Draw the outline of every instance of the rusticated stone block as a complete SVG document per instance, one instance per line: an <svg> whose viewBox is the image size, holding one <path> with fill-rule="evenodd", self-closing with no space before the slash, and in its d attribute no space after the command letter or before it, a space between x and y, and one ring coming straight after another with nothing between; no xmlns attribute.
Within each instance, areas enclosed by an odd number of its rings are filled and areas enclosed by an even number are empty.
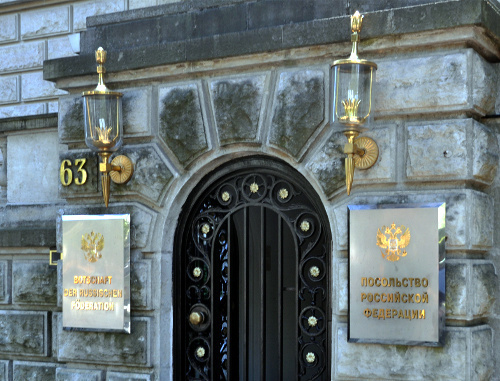
<svg viewBox="0 0 500 381"><path fill-rule="evenodd" d="M47 261L28 260L15 260L12 264L12 295L13 303L22 304L56 305L57 301L57 273L56 269L47 265Z"/></svg>
<svg viewBox="0 0 500 381"><path fill-rule="evenodd" d="M102 332L86 332L64 331L62 328L62 317L59 313L56 318L58 330L57 337L57 357L59 361L84 362L130 366L147 367L151 365L150 352L151 333L150 332L151 318L132 318L131 323L131 334Z"/></svg>
<svg viewBox="0 0 500 381"><path fill-rule="evenodd" d="M151 261L141 260L139 261L133 261L131 264L130 285L131 293L131 306L133 310L142 309L149 309L151 304Z"/></svg>
<svg viewBox="0 0 500 381"><path fill-rule="evenodd" d="M39 204L37 205L8 205L0 209L0 246L7 247L52 247L55 243L55 222L57 214L55 205Z"/></svg>
<svg viewBox="0 0 500 381"><path fill-rule="evenodd" d="M111 0L97 1L88 1L76 3L73 6L73 25L74 31L78 31L82 30L86 28L86 18L92 16L123 11L125 10L125 5L123 0Z"/></svg>
<svg viewBox="0 0 500 381"><path fill-rule="evenodd" d="M2 77L0 80L0 103L14 103L19 101L18 76L10 76L8 77Z"/></svg>
<svg viewBox="0 0 500 381"><path fill-rule="evenodd" d="M256 140L258 131L266 75L260 75L253 77L218 79L210 84L210 88L219 138L222 145L243 141L252 142Z"/></svg>
<svg viewBox="0 0 500 381"><path fill-rule="evenodd" d="M469 218L466 223L470 230L468 230L469 234L466 245L467 248L486 251L493 246L493 232L494 210L494 201L491 196L482 193L470 191L467 202L469 206L468 210Z"/></svg>
<svg viewBox="0 0 500 381"><path fill-rule="evenodd" d="M61 37L48 39L47 43L48 49L48 59L53 59L65 57L75 56L76 54L73 50L70 42L68 36Z"/></svg>
<svg viewBox="0 0 500 381"><path fill-rule="evenodd" d="M345 170L344 161L345 155L343 152L345 137L342 132L334 132L324 144L323 146L306 165L307 169L313 173L321 185L326 195L330 195L331 194L345 185Z"/></svg>
<svg viewBox="0 0 500 381"><path fill-rule="evenodd" d="M197 38L204 37L207 35L220 35L237 32L246 29L247 21L247 17L246 8L241 6L228 4L228 5L215 8L211 8L205 9L201 12L193 12L192 19L193 26L192 31L190 31L192 38Z"/></svg>
<svg viewBox="0 0 500 381"><path fill-rule="evenodd" d="M453 319L454 317L467 316L467 291L469 276L469 267L467 261L451 260L446 260L446 314L447 318Z"/></svg>
<svg viewBox="0 0 500 381"><path fill-rule="evenodd" d="M151 375L147 374L128 373L108 372L107 373L107 377L106 381L148 381L152 380Z"/></svg>
<svg viewBox="0 0 500 381"><path fill-rule="evenodd" d="M24 116L37 115L46 113L46 107L45 103L31 103L27 104L23 104L10 106L0 106L0 118L8 118L13 117Z"/></svg>
<svg viewBox="0 0 500 381"><path fill-rule="evenodd" d="M67 95L59 98L59 127L58 125L59 136L61 143L82 142L85 140L84 129L82 124L83 122L83 99L81 95Z"/></svg>
<svg viewBox="0 0 500 381"><path fill-rule="evenodd" d="M9 374L9 361L5 360L0 360L0 380L1 380L5 381L10 379Z"/></svg>
<svg viewBox="0 0 500 381"><path fill-rule="evenodd" d="M407 174L408 179L418 180L436 178L440 179L447 178L459 178L467 173L467 146L466 131L467 127L471 122L468 120L455 120L453 121L445 121L435 124L413 125L407 126L408 135Z"/></svg>
<svg viewBox="0 0 500 381"><path fill-rule="evenodd" d="M52 247L55 243L55 229L51 228L39 227L40 228L17 229L4 229L0 230L0 247Z"/></svg>
<svg viewBox="0 0 500 381"><path fill-rule="evenodd" d="M447 260L446 267L446 315L447 319L470 321L476 319L489 317L494 310L495 298L495 293L498 281L496 272L492 262L483 260L454 260Z"/></svg>
<svg viewBox="0 0 500 381"><path fill-rule="evenodd" d="M0 311L0 330L2 334L0 337L0 353L23 356L47 356L47 312L13 311Z"/></svg>
<svg viewBox="0 0 500 381"><path fill-rule="evenodd" d="M472 67L470 75L471 80L468 81L469 86L474 109L482 115L487 115L493 113L495 109L496 92L497 84L499 80L495 66L488 62L477 53L472 49L468 51L468 57Z"/></svg>
<svg viewBox="0 0 500 381"><path fill-rule="evenodd" d="M130 10L135 9L143 8L157 5L157 1L155 0L129 0L129 8Z"/></svg>
<svg viewBox="0 0 500 381"><path fill-rule="evenodd" d="M142 196L154 202L159 202L166 191L174 175L170 171L163 156L159 152L156 145L143 145L137 146L127 145L119 152L130 158L134 164L134 174L130 181L126 184L117 184L113 183L111 186L111 196L115 196L134 193Z"/></svg>
<svg viewBox="0 0 500 381"><path fill-rule="evenodd" d="M200 154L208 149L208 144L203 119L201 102L197 84L189 84L185 85L163 87L159 89L159 135L177 158L181 164L186 165Z"/></svg>
<svg viewBox="0 0 500 381"><path fill-rule="evenodd" d="M494 179L497 172L499 161L499 149L497 137L490 129L476 121L473 121L473 139L472 175L476 179L490 185Z"/></svg>
<svg viewBox="0 0 500 381"><path fill-rule="evenodd" d="M18 15L16 14L9 14L4 16L0 16L0 43L5 43L18 40L18 21L17 23Z"/></svg>
<svg viewBox="0 0 500 381"><path fill-rule="evenodd" d="M460 53L398 59L378 60L377 80L374 84L374 92L379 95L373 99L375 111L379 114L392 114L404 111L406 113L416 110L422 111L422 109L432 111L437 109L448 108L467 107L468 87L464 77L467 72L467 54L461 51ZM435 87L439 83L439 92ZM394 73L399 73L395 77Z"/></svg>
<svg viewBox="0 0 500 381"><path fill-rule="evenodd" d="M143 136L151 134L151 89L147 88L140 88L136 89L128 89L120 90L123 94L122 100L123 114L123 127L125 136Z"/></svg>
<svg viewBox="0 0 500 381"><path fill-rule="evenodd" d="M493 263L486 261L473 261L470 263L471 269L471 287L467 289L471 299L470 314L475 318L479 318L488 317L493 311L496 298L496 291L498 287L498 278Z"/></svg>
<svg viewBox="0 0 500 381"><path fill-rule="evenodd" d="M54 83L47 81L43 81L43 72L34 72L30 73L22 74L21 78L22 90L22 100L33 100L41 98L54 98L60 95L66 94L66 92L62 90L57 89Z"/></svg>
<svg viewBox="0 0 500 381"><path fill-rule="evenodd" d="M70 33L70 27L69 6L62 6L58 7L52 7L34 11L21 13L21 35L22 39L29 39L36 38L48 35L52 35L66 33Z"/></svg>
<svg viewBox="0 0 500 381"><path fill-rule="evenodd" d="M119 214L131 214L131 219L130 240L131 248L147 249L150 242L150 236L152 233L152 226L154 226L156 219L156 213L138 203L133 203L121 204L113 203L106 208L104 205L96 207L68 206L59 211L61 214L68 215ZM61 217L57 217L57 231L58 245L61 245L62 230L61 227Z"/></svg>
<svg viewBox="0 0 500 381"><path fill-rule="evenodd" d="M324 120L325 116L324 107L325 103L324 72L319 70L303 70L291 72L282 72L279 77L275 98L275 103L270 133L269 142L288 152L296 158L298 158L299 154L318 127Z"/></svg>
<svg viewBox="0 0 500 381"><path fill-rule="evenodd" d="M45 42L29 42L31 43L18 44L6 46L0 48L0 72L19 71L37 68L41 68L43 64L45 49Z"/></svg>
<svg viewBox="0 0 500 381"><path fill-rule="evenodd" d="M342 315L346 315L348 311L348 264L347 259L338 259L336 265L336 278L335 282L336 298L336 313Z"/></svg>
<svg viewBox="0 0 500 381"><path fill-rule="evenodd" d="M58 161L58 141L57 132L44 132L21 135L14 135L8 136L7 167L7 179L8 183L7 192L7 198L9 203L34 203L53 202L57 200L57 189L59 180L58 175L59 166ZM34 160L31 160L30 167L31 172L36 174L36 192L33 188L33 183L18 175L26 170L26 164L18 158L26 156L27 151Z"/></svg>
<svg viewBox="0 0 500 381"><path fill-rule="evenodd" d="M326 2L318 1L311 3L280 1L273 1L269 3L251 2L248 6L248 21L249 29L267 28L272 26L289 25L311 20L316 17L321 18L328 18L341 15L342 6L337 7L325 6Z"/></svg>
<svg viewBox="0 0 500 381"><path fill-rule="evenodd" d="M415 346L398 346L371 344L351 344L347 342L347 326L343 324L338 324L335 329L334 378L362 380L374 379L397 380L405 378L411 375L412 380L489 380L494 370L494 365L492 353L492 331L488 325L461 328L455 327L446 327L444 347L438 348ZM416 324L413 320L407 324Z"/></svg>
<svg viewBox="0 0 500 381"><path fill-rule="evenodd" d="M13 368L13 381L20 381L32 380L41 381L54 381L56 376L56 364L49 363L35 362L30 362L14 361Z"/></svg>
<svg viewBox="0 0 500 381"><path fill-rule="evenodd" d="M104 380L104 371L98 370L87 370L71 368L56 368L56 375L55 380L58 381L100 381Z"/></svg>
<svg viewBox="0 0 500 381"><path fill-rule="evenodd" d="M408 58L393 58L378 60L377 80L374 85L374 111L379 115L387 115L416 114L437 112L468 111L484 115L493 111L496 91L496 75L491 65L479 57L477 53L470 48L459 52Z"/></svg>
<svg viewBox="0 0 500 381"><path fill-rule="evenodd" d="M54 101L52 102L47 102L48 108L48 113L58 113L58 102Z"/></svg>
<svg viewBox="0 0 500 381"><path fill-rule="evenodd" d="M491 380L493 376L495 376L495 369L492 364L495 364L492 347L493 337L493 333L491 329L488 325L481 326L472 328L471 337L470 379L471 380Z"/></svg>
<svg viewBox="0 0 500 381"><path fill-rule="evenodd" d="M0 304L6 304L10 303L10 291L9 287L10 283L9 278L9 262L7 261L0 261Z"/></svg>
<svg viewBox="0 0 500 381"><path fill-rule="evenodd" d="M60 181L58 181L59 196L66 199L74 197L80 197L83 195L91 195L96 196L100 194L100 173L98 169L98 156L89 150L70 150L72 151L61 152L59 156L59 163L61 166L64 160L69 160L70 164L67 161L64 166L64 171L70 171L71 175L68 173L63 173L65 182L69 182L69 176L71 176L72 180L69 185L65 185ZM80 161L85 159L85 162ZM83 179L85 181L82 185Z"/></svg>
<svg viewBox="0 0 500 381"><path fill-rule="evenodd" d="M338 189L345 187L345 155L342 150L347 141L343 133L336 131L325 142L322 147L309 161L306 166L317 178L323 189L326 195L330 195ZM390 147L395 147L396 133L396 126L375 128L363 134L364 136L372 138L377 144L379 148L379 156L376 163L368 170L355 170L354 179L354 185L393 182L395 181L396 171L395 159L396 151Z"/></svg>
<svg viewBox="0 0 500 381"><path fill-rule="evenodd" d="M42 226L47 229L54 229L55 225L54 221L57 215L57 209L54 205L46 204L42 204L38 205L7 205L3 208L0 208L0 229L18 229L22 228L26 229L33 228L39 228Z"/></svg>
<svg viewBox="0 0 500 381"><path fill-rule="evenodd" d="M438 202L446 202L446 234L447 238L446 245L447 250L464 250L485 251L490 249L493 244L493 200L491 196L473 190L465 190L461 191L455 191L423 193L392 192L386 195L371 196L351 195L348 201L334 209L336 234L339 250L347 250L347 205L378 204L412 204Z"/></svg>
<svg viewBox="0 0 500 381"><path fill-rule="evenodd" d="M489 184L493 181L498 167L498 154L499 150L496 135L485 126L471 119L461 119L427 123L420 123L407 126L408 137L406 165L406 174L408 179L412 181L433 180L472 180Z"/></svg>

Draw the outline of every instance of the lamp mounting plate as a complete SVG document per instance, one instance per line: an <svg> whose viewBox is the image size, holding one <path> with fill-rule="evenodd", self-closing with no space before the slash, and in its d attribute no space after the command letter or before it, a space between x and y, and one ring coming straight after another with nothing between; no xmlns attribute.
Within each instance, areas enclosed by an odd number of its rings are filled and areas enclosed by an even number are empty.
<svg viewBox="0 0 500 381"><path fill-rule="evenodd" d="M114 158L111 162L111 168L118 166L122 169L118 171L114 170L111 170L110 173L111 180L115 183L120 184L124 184L128 182L131 178L134 170L132 161L128 157L124 155L119 155Z"/></svg>
<svg viewBox="0 0 500 381"><path fill-rule="evenodd" d="M367 169L373 166L378 159L379 151L378 147L375 141L368 137L363 136L355 139L354 143L357 148L363 150L365 154L361 155L355 154L354 157L354 163L356 168L363 169Z"/></svg>

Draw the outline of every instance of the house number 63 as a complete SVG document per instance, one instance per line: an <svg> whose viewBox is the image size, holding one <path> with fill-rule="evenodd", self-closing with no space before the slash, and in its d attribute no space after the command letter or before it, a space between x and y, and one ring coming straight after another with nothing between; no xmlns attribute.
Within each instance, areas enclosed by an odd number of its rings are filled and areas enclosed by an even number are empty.
<svg viewBox="0 0 500 381"><path fill-rule="evenodd" d="M62 161L60 168L60 181L63 186L68 186L72 184L73 180L73 175L72 164L71 160L65 160ZM74 160L74 166L77 167L77 174L74 181L76 185L82 185L86 183L87 179L87 171L83 168L86 163L87 159L83 158Z"/></svg>

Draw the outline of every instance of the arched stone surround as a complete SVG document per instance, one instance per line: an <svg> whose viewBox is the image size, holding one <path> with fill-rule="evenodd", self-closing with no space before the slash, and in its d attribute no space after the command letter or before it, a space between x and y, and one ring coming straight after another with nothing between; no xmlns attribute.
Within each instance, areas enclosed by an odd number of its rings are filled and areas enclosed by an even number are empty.
<svg viewBox="0 0 500 381"><path fill-rule="evenodd" d="M221 165L243 157L262 155L262 152L255 151L254 147L248 146L239 147L239 152L227 153L214 152L213 158L205 160L205 165L186 175L186 182L181 186L171 204L165 223L165 227L163 231L162 250L163 255L161 276L162 282L162 294L167 295L161 298L166 300L162 305L162 322L160 326L161 344L161 370L164 378L168 379L172 372L172 365L173 356L171 351L173 343L173 335L174 325L172 312L173 306L167 301L172 299L168 296L172 288L172 276L173 272L181 270L172 268L173 257L174 253L174 237L175 229L171 229L177 225L183 206L189 203L188 197L199 182L200 179ZM273 155L269 154L265 155L271 158L278 158L290 164L294 163L290 160L286 161L283 156ZM329 222L331 226L334 221L333 216L328 212ZM321 191L317 193L322 198L323 202L328 202ZM310 178L309 174L305 173L305 178ZM317 183L314 189L318 189ZM314 186L315 182L310 182ZM217 153L221 155L217 157Z"/></svg>

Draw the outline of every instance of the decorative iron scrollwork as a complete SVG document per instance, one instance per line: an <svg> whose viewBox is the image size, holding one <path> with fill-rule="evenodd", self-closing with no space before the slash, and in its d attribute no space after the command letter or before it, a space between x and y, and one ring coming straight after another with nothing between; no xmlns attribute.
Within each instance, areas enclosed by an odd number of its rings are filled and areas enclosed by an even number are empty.
<svg viewBox="0 0 500 381"><path fill-rule="evenodd" d="M323 230L322 221L308 195L293 179L281 177L279 173L260 171L255 167L255 173L246 170L221 178L205 188L203 194L193 205L189 229L184 236L190 238L184 246L182 262L186 267L182 280L186 296L184 305L185 327L182 332L187 343L185 350L186 368L181 372L185 380L226 380L228 376L229 351L227 335L230 323L227 310L227 295L230 287L228 275L229 264L227 239L229 228L226 217L245 207L257 205L272 209L286 222L293 232L297 247L297 300L298 312L297 321L300 328L298 332L297 374L299 380L328 380L328 359L329 333L327 327L329 267L329 251L328 233Z"/></svg>

